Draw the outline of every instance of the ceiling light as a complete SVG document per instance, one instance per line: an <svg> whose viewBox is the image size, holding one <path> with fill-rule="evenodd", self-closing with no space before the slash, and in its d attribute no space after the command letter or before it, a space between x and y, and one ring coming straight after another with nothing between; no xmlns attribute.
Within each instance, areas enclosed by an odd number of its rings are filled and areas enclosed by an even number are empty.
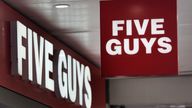
<svg viewBox="0 0 192 108"><path fill-rule="evenodd" d="M65 4L58 4L54 6L56 7L54 8L60 9L67 8L71 5Z"/></svg>

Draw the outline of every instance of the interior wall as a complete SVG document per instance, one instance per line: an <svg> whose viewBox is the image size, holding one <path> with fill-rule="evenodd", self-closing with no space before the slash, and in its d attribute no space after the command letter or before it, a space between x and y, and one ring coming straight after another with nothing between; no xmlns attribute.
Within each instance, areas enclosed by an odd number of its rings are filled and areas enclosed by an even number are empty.
<svg viewBox="0 0 192 108"><path fill-rule="evenodd" d="M143 106L150 105L162 105L171 104L175 105L176 104L180 105L187 104L192 104L192 76L188 77L174 77L154 78L133 78L129 79L125 78L126 79L120 79L110 80L110 104L115 105L139 105Z"/></svg>

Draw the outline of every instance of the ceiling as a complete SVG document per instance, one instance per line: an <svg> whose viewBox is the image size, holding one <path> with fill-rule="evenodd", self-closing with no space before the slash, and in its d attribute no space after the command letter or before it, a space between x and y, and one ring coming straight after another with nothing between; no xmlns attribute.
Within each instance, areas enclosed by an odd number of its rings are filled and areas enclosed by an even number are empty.
<svg viewBox="0 0 192 108"><path fill-rule="evenodd" d="M99 0L3 0L18 10L23 14L31 19L39 25L44 28L57 38L63 41L64 43L84 57L97 66L100 66L100 40L99 9ZM63 9L59 9L55 8L56 3L57 4L69 4L70 6L69 8Z"/></svg>
<svg viewBox="0 0 192 108"><path fill-rule="evenodd" d="M99 0L3 0L5 1L14 7L22 13L27 16L33 20L52 34L62 41L71 48L96 65L100 67L100 23L99 4ZM179 51L179 70L183 73L187 73L188 71L192 71L192 60L190 60L192 53L192 37L191 39L192 31L192 11L191 13L192 0L178 0L178 29ZM56 4L69 4L70 7L66 9L57 9L53 6Z"/></svg>

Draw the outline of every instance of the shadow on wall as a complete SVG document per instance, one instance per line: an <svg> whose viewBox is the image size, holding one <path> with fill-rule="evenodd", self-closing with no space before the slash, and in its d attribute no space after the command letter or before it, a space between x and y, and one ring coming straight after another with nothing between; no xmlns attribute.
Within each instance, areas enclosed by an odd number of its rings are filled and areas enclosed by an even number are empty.
<svg viewBox="0 0 192 108"><path fill-rule="evenodd" d="M1 103L0 104L0 108L12 108L8 106Z"/></svg>
<svg viewBox="0 0 192 108"><path fill-rule="evenodd" d="M125 106L121 105L123 106L111 105L110 108L192 108L192 105L161 105L147 106Z"/></svg>
<svg viewBox="0 0 192 108"><path fill-rule="evenodd" d="M123 106L111 105L110 108L126 108L126 107L122 105Z"/></svg>
<svg viewBox="0 0 192 108"><path fill-rule="evenodd" d="M7 89L2 87L0 87L0 108L51 108L47 106L40 103L36 101L21 95Z"/></svg>
<svg viewBox="0 0 192 108"><path fill-rule="evenodd" d="M120 105L122 106L114 105L110 105L110 107L108 108L192 108L192 105L160 105L146 106L128 106Z"/></svg>

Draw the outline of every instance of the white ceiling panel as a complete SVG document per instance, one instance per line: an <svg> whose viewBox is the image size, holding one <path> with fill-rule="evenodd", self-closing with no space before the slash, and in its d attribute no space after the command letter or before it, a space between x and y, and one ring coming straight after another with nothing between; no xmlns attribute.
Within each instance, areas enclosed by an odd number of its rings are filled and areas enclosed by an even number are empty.
<svg viewBox="0 0 192 108"><path fill-rule="evenodd" d="M24 14L29 17L41 26L48 30L48 31L61 40L66 44L96 65L100 67L100 33L99 28L100 30L99 17L99 0L16 0L18 1L12 0L3 0L8 3ZM65 9L58 9L54 7L57 4L66 4L70 5L70 7Z"/></svg>

